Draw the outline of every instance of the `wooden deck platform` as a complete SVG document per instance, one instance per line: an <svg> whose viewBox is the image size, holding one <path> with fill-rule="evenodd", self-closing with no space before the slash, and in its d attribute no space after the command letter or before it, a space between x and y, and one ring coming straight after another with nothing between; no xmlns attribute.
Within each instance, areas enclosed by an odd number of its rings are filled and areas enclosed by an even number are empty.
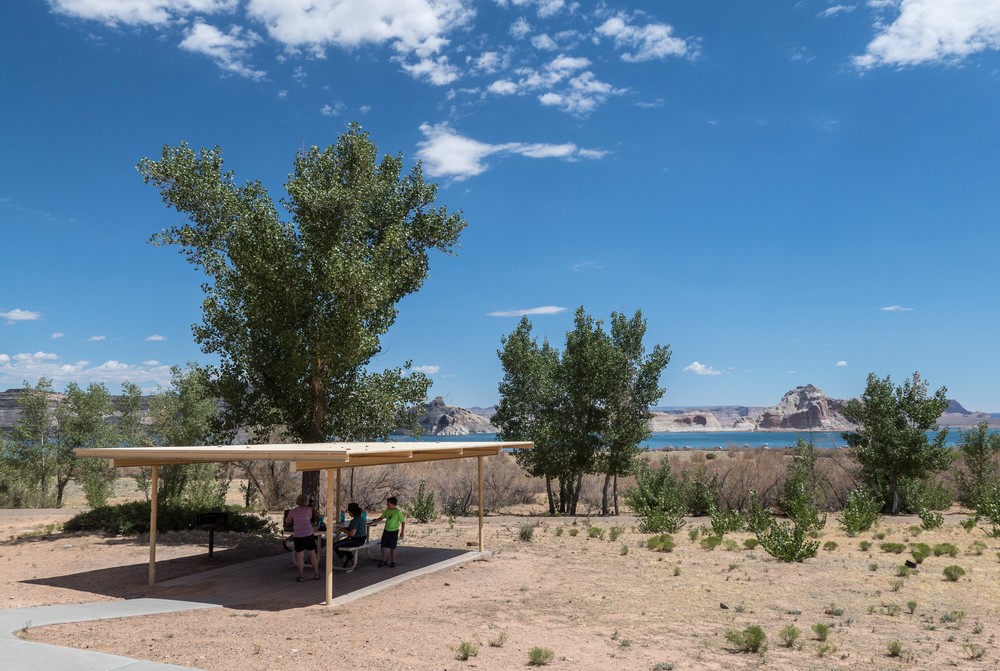
<svg viewBox="0 0 1000 671"><path fill-rule="evenodd" d="M231 565L157 583L149 592L149 597L196 601L240 609L279 610L317 605L325 602L325 580L312 580L310 566L306 564L306 582L297 582L291 552ZM350 601L414 578L480 557L480 552L452 549L408 547L400 550L398 566L379 568L376 562L362 557L356 570L350 573L333 571L333 606ZM321 558L319 570L324 571L325 565Z"/></svg>

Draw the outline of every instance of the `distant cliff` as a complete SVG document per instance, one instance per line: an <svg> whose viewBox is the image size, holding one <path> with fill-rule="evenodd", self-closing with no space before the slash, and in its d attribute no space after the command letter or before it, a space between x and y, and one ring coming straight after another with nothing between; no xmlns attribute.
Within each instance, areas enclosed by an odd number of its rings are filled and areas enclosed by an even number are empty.
<svg viewBox="0 0 1000 671"><path fill-rule="evenodd" d="M490 422L488 418L460 407L447 405L441 397L437 397L424 405L424 411L418 421L424 434L434 436L440 435L448 436L491 433L495 433L496 429Z"/></svg>
<svg viewBox="0 0 1000 671"><path fill-rule="evenodd" d="M760 416L757 422L758 428L762 430L805 429L813 429L827 431L848 431L856 428L854 424L845 418L841 413L845 401L839 399L827 398L821 390L811 384L798 387L786 393L778 404L767 409Z"/></svg>

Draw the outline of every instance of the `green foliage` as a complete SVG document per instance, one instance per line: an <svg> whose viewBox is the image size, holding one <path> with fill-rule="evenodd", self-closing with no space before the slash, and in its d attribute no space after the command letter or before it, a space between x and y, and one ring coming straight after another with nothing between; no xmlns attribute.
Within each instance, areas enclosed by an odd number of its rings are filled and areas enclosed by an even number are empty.
<svg viewBox="0 0 1000 671"><path fill-rule="evenodd" d="M958 495L961 502L973 508L978 509L981 496L987 488L996 486L1000 479L1000 433L990 431L988 423L984 421L971 430L961 433L959 447L962 458L963 467L955 472Z"/></svg>
<svg viewBox="0 0 1000 671"><path fill-rule="evenodd" d="M566 344L561 354L546 341L539 345L526 316L512 334L502 339L502 348L498 353L505 376L499 386L500 400L492 420L504 440L533 440L535 449L518 451L515 456L528 472L558 486L547 488L550 513L575 514L584 472L605 473L602 513L610 511L609 488L615 478L633 473L640 444L648 435L649 406L664 393L658 378L670 359L669 348L656 345L647 356L643 343L647 324L639 311L630 319L612 312L610 331L605 331L603 322L590 317L581 306L574 317L574 329L566 334Z"/></svg>
<svg viewBox="0 0 1000 671"><path fill-rule="evenodd" d="M904 543L892 542L885 542L880 544L880 548L883 552L897 554L901 554L907 547Z"/></svg>
<svg viewBox="0 0 1000 671"><path fill-rule="evenodd" d="M727 533L741 531L745 529L747 524L746 518L739 510L733 509L728 510L716 505L710 507L711 525L713 532L717 535L723 535Z"/></svg>
<svg viewBox="0 0 1000 671"><path fill-rule="evenodd" d="M801 634L801 630L792 624L788 624L780 630L779 637L783 646L791 648L794 644Z"/></svg>
<svg viewBox="0 0 1000 671"><path fill-rule="evenodd" d="M872 544L869 540L864 540L859 543L859 549L863 551L867 551L871 548Z"/></svg>
<svg viewBox="0 0 1000 671"><path fill-rule="evenodd" d="M823 544L823 549L827 551L833 551L837 549L838 545L835 541L828 541Z"/></svg>
<svg viewBox="0 0 1000 671"><path fill-rule="evenodd" d="M626 501L640 521L640 531L656 533L660 532L675 533L683 527L685 507L679 483L672 475L668 461L664 459L656 470L644 463L640 463L636 476L636 485L625 492Z"/></svg>
<svg viewBox="0 0 1000 671"><path fill-rule="evenodd" d="M801 562L816 555L819 547L819 542L808 538L809 531L804 527L794 523L779 523L774 518L763 511L758 501L754 498L751 511L749 525L763 549L770 555L781 561L792 562Z"/></svg>
<svg viewBox="0 0 1000 671"><path fill-rule="evenodd" d="M596 539L603 539L605 533L605 529L595 526L588 526L587 531L588 537Z"/></svg>
<svg viewBox="0 0 1000 671"><path fill-rule="evenodd" d="M818 502L825 483L816 466L818 456L813 444L798 437L792 459L788 466L786 478L778 497L778 509L794 522L808 531L817 531L825 526L826 518L820 515Z"/></svg>
<svg viewBox="0 0 1000 671"><path fill-rule="evenodd" d="M908 612L912 615L915 611L918 605L915 600L909 600L906 605Z"/></svg>
<svg viewBox="0 0 1000 671"><path fill-rule="evenodd" d="M702 538L700 542L700 548L710 551L713 550L720 545L723 539L721 536L710 535Z"/></svg>
<svg viewBox="0 0 1000 671"><path fill-rule="evenodd" d="M904 479L921 480L947 466L949 459L948 452L944 445L948 430L939 431L931 443L926 432L937 430L937 420L948 405L945 387L938 389L932 397L928 397L928 384L920 378L919 373L915 373L899 387L895 387L888 376L882 379L870 373L861 399L850 399L842 409L843 416L861 426L857 432L843 434L844 438L852 448L861 466L863 479L892 515L901 512L900 484Z"/></svg>
<svg viewBox="0 0 1000 671"><path fill-rule="evenodd" d="M900 657L902 654L902 644L897 640L893 640L888 643L887 646L888 655L891 657Z"/></svg>
<svg viewBox="0 0 1000 671"><path fill-rule="evenodd" d="M518 535L519 540L523 542L531 542L533 539L535 528L535 524L523 524L519 526Z"/></svg>
<svg viewBox="0 0 1000 671"><path fill-rule="evenodd" d="M685 505L688 514L697 517L708 515L716 509L719 493L721 487L717 475L708 478L706 468L703 466L693 472L689 471L683 471L680 486Z"/></svg>
<svg viewBox="0 0 1000 671"><path fill-rule="evenodd" d="M954 494L950 488L931 477L925 478L902 478L899 483L900 501L900 512L908 514L920 514L921 510L937 511L944 510L952 505L954 498Z"/></svg>
<svg viewBox="0 0 1000 671"><path fill-rule="evenodd" d="M380 339L395 322L398 301L419 289L428 275L430 251L452 252L466 223L460 214L448 214L443 207L434 208L437 186L424 181L419 164L404 176L402 155L377 157L378 148L355 123L331 147L300 150L285 187L289 196L277 207L259 181L237 185L232 172L223 170L222 151L217 147L196 153L185 144L164 147L159 162L144 157L136 167L146 183L158 188L166 205L187 216L191 223L172 227L152 237L155 245L177 245L208 277L201 324L193 332L204 353L217 356L220 363L209 370L215 392L224 402L225 428L251 427L262 437L278 426L302 443L317 443L335 435L342 440L385 438L397 425L414 423L406 408L424 399L430 382L422 373L408 373L409 365L380 373L366 370L381 348ZM316 495L319 473L303 475L303 492Z"/></svg>
<svg viewBox="0 0 1000 671"><path fill-rule="evenodd" d="M922 507L918 514L922 522L921 526L925 529L929 530L938 528L942 526L944 522L944 519L942 514L936 511L932 511Z"/></svg>
<svg viewBox="0 0 1000 671"><path fill-rule="evenodd" d="M608 531L608 536L610 541L616 541L621 535L624 531L623 527L616 526L612 526Z"/></svg>
<svg viewBox="0 0 1000 671"><path fill-rule="evenodd" d="M980 660L985 656L986 648L981 645L973 643L966 643L963 647L971 659L976 661Z"/></svg>
<svg viewBox="0 0 1000 671"><path fill-rule="evenodd" d="M954 544L948 543L941 543L934 546L932 550L935 557L938 557L946 555L952 557L957 556L959 549Z"/></svg>
<svg viewBox="0 0 1000 671"><path fill-rule="evenodd" d="M995 538L1000 537L1000 484L995 483L988 486L984 486L979 492L977 516L985 519L991 523L991 528L986 531L987 535Z"/></svg>
<svg viewBox="0 0 1000 671"><path fill-rule="evenodd" d="M479 651L478 647L474 644L466 641L462 641L456 650L456 659L463 661L467 660L471 657L477 656Z"/></svg>
<svg viewBox="0 0 1000 671"><path fill-rule="evenodd" d="M763 653L766 649L766 635L760 626L752 625L742 631L736 630L730 630L726 635L726 639L735 646L738 652L751 653Z"/></svg>
<svg viewBox="0 0 1000 671"><path fill-rule="evenodd" d="M817 623L812 625L812 629L818 641L826 641L829 635L831 628L828 624L822 623Z"/></svg>
<svg viewBox="0 0 1000 671"><path fill-rule="evenodd" d="M848 535L852 537L869 529L881 519L881 504L867 489L859 488L850 492L841 515L841 526Z"/></svg>
<svg viewBox="0 0 1000 671"><path fill-rule="evenodd" d="M546 665L552 662L554 658L554 652L549 649L536 646L529 650L528 657L528 664L532 666L539 666Z"/></svg>
<svg viewBox="0 0 1000 671"><path fill-rule="evenodd" d="M81 531L106 533L113 535L149 534L150 502L131 502L122 504L101 507L78 514L63 524L64 531L71 532ZM207 510L183 502L157 506L157 530L161 532L186 530L197 528L197 516ZM216 510L229 510L229 531L244 533L277 532L276 525L266 518L256 514L244 512L234 507L223 507Z"/></svg>
<svg viewBox="0 0 1000 671"><path fill-rule="evenodd" d="M748 538L743 541L744 547L748 550L753 550L759 545L759 541L755 538Z"/></svg>
<svg viewBox="0 0 1000 671"><path fill-rule="evenodd" d="M503 646L507 640L508 636L507 632L501 631L498 635L489 641L490 647L496 647L498 648Z"/></svg>
<svg viewBox="0 0 1000 671"><path fill-rule="evenodd" d="M965 575L965 571L962 567L955 565L944 567L943 573L947 581L956 582Z"/></svg>
<svg viewBox="0 0 1000 671"><path fill-rule="evenodd" d="M434 491L426 492L425 480L421 479L419 482L418 490L412 504L406 508L407 515L422 523L426 523L436 518L436 512L434 500Z"/></svg>
<svg viewBox="0 0 1000 671"><path fill-rule="evenodd" d="M652 537L645 543L648 550L662 552L672 552L676 545L676 544L673 538L670 534L664 533Z"/></svg>

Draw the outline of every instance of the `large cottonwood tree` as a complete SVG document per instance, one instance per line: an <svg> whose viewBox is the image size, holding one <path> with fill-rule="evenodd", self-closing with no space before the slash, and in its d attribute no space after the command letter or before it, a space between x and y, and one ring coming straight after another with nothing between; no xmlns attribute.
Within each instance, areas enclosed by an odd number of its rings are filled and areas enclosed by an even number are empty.
<svg viewBox="0 0 1000 671"><path fill-rule="evenodd" d="M190 262L207 273L202 323L192 329L204 352L220 357L209 372L224 403L228 429L246 425L262 436L279 427L302 443L384 437L407 418L406 408L424 399L430 382L424 375L399 368L374 373L366 368L381 349L380 340L396 319L398 300L420 288L428 275L430 251L452 252L466 223L462 216L434 206L437 185L424 182L419 163L404 175L402 155L378 157L376 145L356 123L332 147L300 151L285 187L289 196L280 202L291 218L285 222L260 181L237 185L232 172L224 172L220 148L193 151L185 144L163 148L161 160L142 159L137 167L146 182L159 188L165 204L188 216L190 221L153 236L154 245L179 245ZM318 473L305 473L302 491L315 496L319 483Z"/></svg>
<svg viewBox="0 0 1000 671"><path fill-rule="evenodd" d="M942 470L949 462L949 453L945 446L947 429L938 431L937 420L947 407L946 388L941 386L932 396L928 396L928 383L916 372L897 388L888 376L880 378L873 373L868 375L866 387L860 399L851 399L843 406L842 415L861 426L857 431L843 434L847 444L855 449L854 453L861 466L863 479L872 490L879 493L886 508L893 515L899 514L901 506L900 485L904 479L922 479ZM928 432L937 431L932 441L928 437Z"/></svg>

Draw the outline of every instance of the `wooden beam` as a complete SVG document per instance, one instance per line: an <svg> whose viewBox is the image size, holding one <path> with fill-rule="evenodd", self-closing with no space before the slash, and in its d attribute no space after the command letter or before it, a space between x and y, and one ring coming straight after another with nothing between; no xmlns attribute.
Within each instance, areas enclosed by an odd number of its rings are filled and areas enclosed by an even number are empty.
<svg viewBox="0 0 1000 671"><path fill-rule="evenodd" d="M484 513L483 506L484 502L483 498L483 456L478 456L477 461L478 500L478 548L480 553L484 551L483 536Z"/></svg>
<svg viewBox="0 0 1000 671"><path fill-rule="evenodd" d="M151 481L150 537L149 546L149 557L148 582L149 586L155 586L155 566L157 531L158 499L158 466L152 466Z"/></svg>
<svg viewBox="0 0 1000 671"><path fill-rule="evenodd" d="M327 470L326 521L325 548L326 556L325 560L326 582L325 605L332 606L333 594L333 547L334 525L336 521L333 505L334 494L333 489L333 475L332 470ZM337 496L339 500L340 472L337 468Z"/></svg>

